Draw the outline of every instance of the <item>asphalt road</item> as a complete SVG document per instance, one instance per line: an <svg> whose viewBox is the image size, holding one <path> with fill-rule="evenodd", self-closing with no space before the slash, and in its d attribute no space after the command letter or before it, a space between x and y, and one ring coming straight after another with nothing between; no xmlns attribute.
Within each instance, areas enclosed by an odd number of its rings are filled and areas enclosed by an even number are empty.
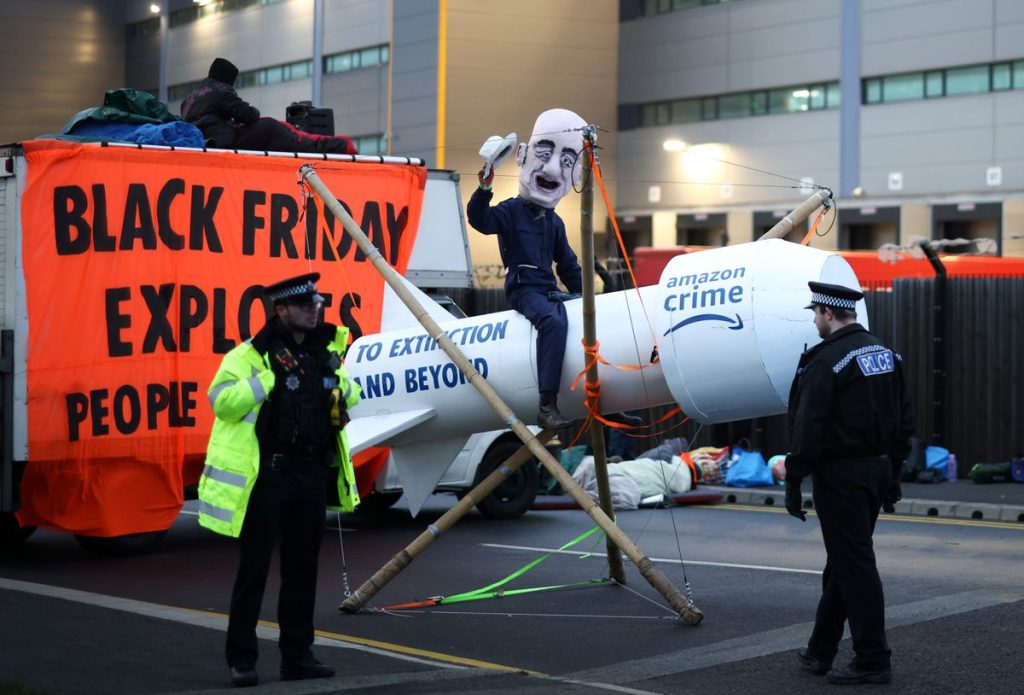
<svg viewBox="0 0 1024 695"><path fill-rule="evenodd" d="M334 680L282 684L278 679L274 623L263 629L260 692L626 692L777 693L781 691L825 692L837 688L798 670L794 654L809 635L825 556L815 517L803 524L777 509L728 505L620 513L619 525L681 591L688 587L705 620L697 627L685 626L627 560L627 586L607 583L406 610L379 610L388 605L472 590L496 582L594 526L581 511L531 512L518 521L492 521L473 513L437 541L368 603L372 609L354 616L337 612L346 584L354 589L415 537L452 502L439 495L415 521L399 508L378 517L357 514L343 517L342 544L335 529L324 539L317 607L320 658L339 670ZM101 558L84 551L71 537L38 531L23 547L0 560L0 683L17 683L46 693L168 693L217 691L228 684L222 654L225 617L236 560L233 542L201 530L187 508L159 552L143 557ZM1024 528L1020 524L883 516L876 533L876 550L886 591L888 634L893 651L894 683L868 689L904 693L1020 693L1019 646L1024 643ZM591 538L557 553L503 588L508 589L599 580L606 575L605 545ZM264 618L274 621L277 581L273 577L266 593ZM844 642L839 659L850 658L849 642Z"/></svg>

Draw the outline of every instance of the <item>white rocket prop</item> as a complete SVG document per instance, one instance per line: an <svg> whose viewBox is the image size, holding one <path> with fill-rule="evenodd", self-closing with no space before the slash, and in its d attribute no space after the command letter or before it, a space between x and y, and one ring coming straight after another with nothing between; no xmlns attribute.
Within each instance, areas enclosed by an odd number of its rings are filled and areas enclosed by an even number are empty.
<svg viewBox="0 0 1024 695"><path fill-rule="evenodd" d="M596 296L600 353L610 364L647 366L640 371L602 370L601 408L607 413L677 403L690 418L705 424L785 413L789 390L801 351L819 341L811 313L803 308L809 300L808 280L860 287L848 262L835 254L780 240L767 240L679 256L667 264L658 285ZM381 333L360 338L347 351L346 368L362 387L363 399L352 411L348 434L353 453L375 445L389 445L413 514L417 513L471 433L506 426L390 290L386 289ZM457 320L407 282L428 312L514 412L530 425L537 411L535 330L522 315L509 311ZM583 368L581 300L566 302L569 326L559 403L562 413L572 419L585 417L582 386L571 392L570 385ZM868 325L863 299L857 307L861 324ZM649 363L656 345L661 361Z"/></svg>

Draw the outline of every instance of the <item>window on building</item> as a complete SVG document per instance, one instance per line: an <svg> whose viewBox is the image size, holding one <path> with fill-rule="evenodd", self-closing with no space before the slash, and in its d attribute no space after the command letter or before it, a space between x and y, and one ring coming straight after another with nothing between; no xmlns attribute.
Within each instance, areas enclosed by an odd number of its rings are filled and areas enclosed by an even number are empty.
<svg viewBox="0 0 1024 695"><path fill-rule="evenodd" d="M925 73L925 97L930 98L940 97L944 96L944 75L943 71L938 70L936 71L929 71Z"/></svg>
<svg viewBox="0 0 1024 695"><path fill-rule="evenodd" d="M713 97L706 97L701 100L701 112L703 120L714 120L718 118L717 105L717 98Z"/></svg>
<svg viewBox="0 0 1024 695"><path fill-rule="evenodd" d="M863 103L868 104L874 104L881 103L882 99L882 84L881 79L875 78L871 78L863 81Z"/></svg>
<svg viewBox="0 0 1024 695"><path fill-rule="evenodd" d="M1024 61L1018 61L1013 64L1013 89L1024 89Z"/></svg>
<svg viewBox="0 0 1024 695"><path fill-rule="evenodd" d="M743 93L741 94L725 95L718 98L718 118L728 118L745 117L751 115L751 93Z"/></svg>
<svg viewBox="0 0 1024 695"><path fill-rule="evenodd" d="M277 66L259 71L260 76L259 83L264 85L275 84L284 81L284 70L283 66Z"/></svg>
<svg viewBox="0 0 1024 695"><path fill-rule="evenodd" d="M751 93L751 115L763 115L768 113L768 93L764 91L758 91Z"/></svg>
<svg viewBox="0 0 1024 695"><path fill-rule="evenodd" d="M719 4L732 0L644 0L641 8L642 16L653 16L675 11L692 9L703 6Z"/></svg>
<svg viewBox="0 0 1024 695"><path fill-rule="evenodd" d="M656 104L645 104L641 106L641 127L651 127L657 125L656 120Z"/></svg>
<svg viewBox="0 0 1024 695"><path fill-rule="evenodd" d="M779 113L798 112L807 110L807 102L809 95L809 90L805 88L784 88L769 91L769 112L774 114Z"/></svg>
<svg viewBox="0 0 1024 695"><path fill-rule="evenodd" d="M669 123L671 114L670 105L669 103L658 103L656 109L656 114L655 121L657 125L665 125Z"/></svg>
<svg viewBox="0 0 1024 695"><path fill-rule="evenodd" d="M992 91L998 91L1012 88L1012 67L1010 63L997 64L992 66L991 79Z"/></svg>
<svg viewBox="0 0 1024 695"><path fill-rule="evenodd" d="M382 134L358 136L352 138L354 144L361 155L385 155L387 151L386 142L386 137Z"/></svg>
<svg viewBox="0 0 1024 695"><path fill-rule="evenodd" d="M990 75L988 66L972 66L964 68L954 68L946 70L946 87L945 92L947 96L971 94L986 92L990 90Z"/></svg>
<svg viewBox="0 0 1024 695"><path fill-rule="evenodd" d="M923 73L918 72L899 75L884 76L882 83L882 99L886 102L890 102L922 99L924 95L924 84Z"/></svg>
<svg viewBox="0 0 1024 695"><path fill-rule="evenodd" d="M699 99L684 99L671 102L671 118L673 123L684 123L701 121L701 103Z"/></svg>
<svg viewBox="0 0 1024 695"><path fill-rule="evenodd" d="M329 74L343 72L355 69L387 64L390 52L388 44L375 46L333 54L324 57L324 72Z"/></svg>
<svg viewBox="0 0 1024 695"><path fill-rule="evenodd" d="M826 99L826 108L832 109L835 108L839 108L841 104L841 94L840 85L837 81L826 85L827 98Z"/></svg>
<svg viewBox="0 0 1024 695"><path fill-rule="evenodd" d="M825 104L826 94L824 85L814 85L809 88L808 105L810 110L819 110L825 108Z"/></svg>

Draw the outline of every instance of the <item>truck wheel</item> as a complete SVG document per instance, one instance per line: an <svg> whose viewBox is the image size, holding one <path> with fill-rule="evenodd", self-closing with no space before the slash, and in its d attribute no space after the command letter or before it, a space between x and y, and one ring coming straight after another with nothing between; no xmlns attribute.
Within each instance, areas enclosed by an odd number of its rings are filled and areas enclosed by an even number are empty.
<svg viewBox="0 0 1024 695"><path fill-rule="evenodd" d="M35 530L36 526L21 526L18 522L13 512L4 512L0 514L0 547L9 547L18 545L27 539Z"/></svg>
<svg viewBox="0 0 1024 695"><path fill-rule="evenodd" d="M498 519L520 518L533 504L538 491L539 480L538 463L535 459L530 459L516 470L489 495L477 504L477 508L487 517ZM505 440L494 443L482 459L475 476L474 485L479 483L519 449L522 444L517 440Z"/></svg>
<svg viewBox="0 0 1024 695"><path fill-rule="evenodd" d="M101 555L122 557L146 554L157 549L162 543L167 531L163 530L108 537L89 536L76 534L76 538L83 547L90 551Z"/></svg>

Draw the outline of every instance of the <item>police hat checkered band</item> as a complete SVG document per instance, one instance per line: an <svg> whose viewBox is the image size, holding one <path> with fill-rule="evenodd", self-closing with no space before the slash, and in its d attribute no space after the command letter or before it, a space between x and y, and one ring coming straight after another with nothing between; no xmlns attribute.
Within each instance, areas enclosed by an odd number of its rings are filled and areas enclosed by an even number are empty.
<svg viewBox="0 0 1024 695"><path fill-rule="evenodd" d="M305 283L289 287L282 288L269 297L274 301L281 301L298 296L316 293L316 288L315 283L310 280Z"/></svg>
<svg viewBox="0 0 1024 695"><path fill-rule="evenodd" d="M812 295L811 303L824 305L832 307L854 310L856 306L856 300L841 298L829 295L824 293L814 292Z"/></svg>

